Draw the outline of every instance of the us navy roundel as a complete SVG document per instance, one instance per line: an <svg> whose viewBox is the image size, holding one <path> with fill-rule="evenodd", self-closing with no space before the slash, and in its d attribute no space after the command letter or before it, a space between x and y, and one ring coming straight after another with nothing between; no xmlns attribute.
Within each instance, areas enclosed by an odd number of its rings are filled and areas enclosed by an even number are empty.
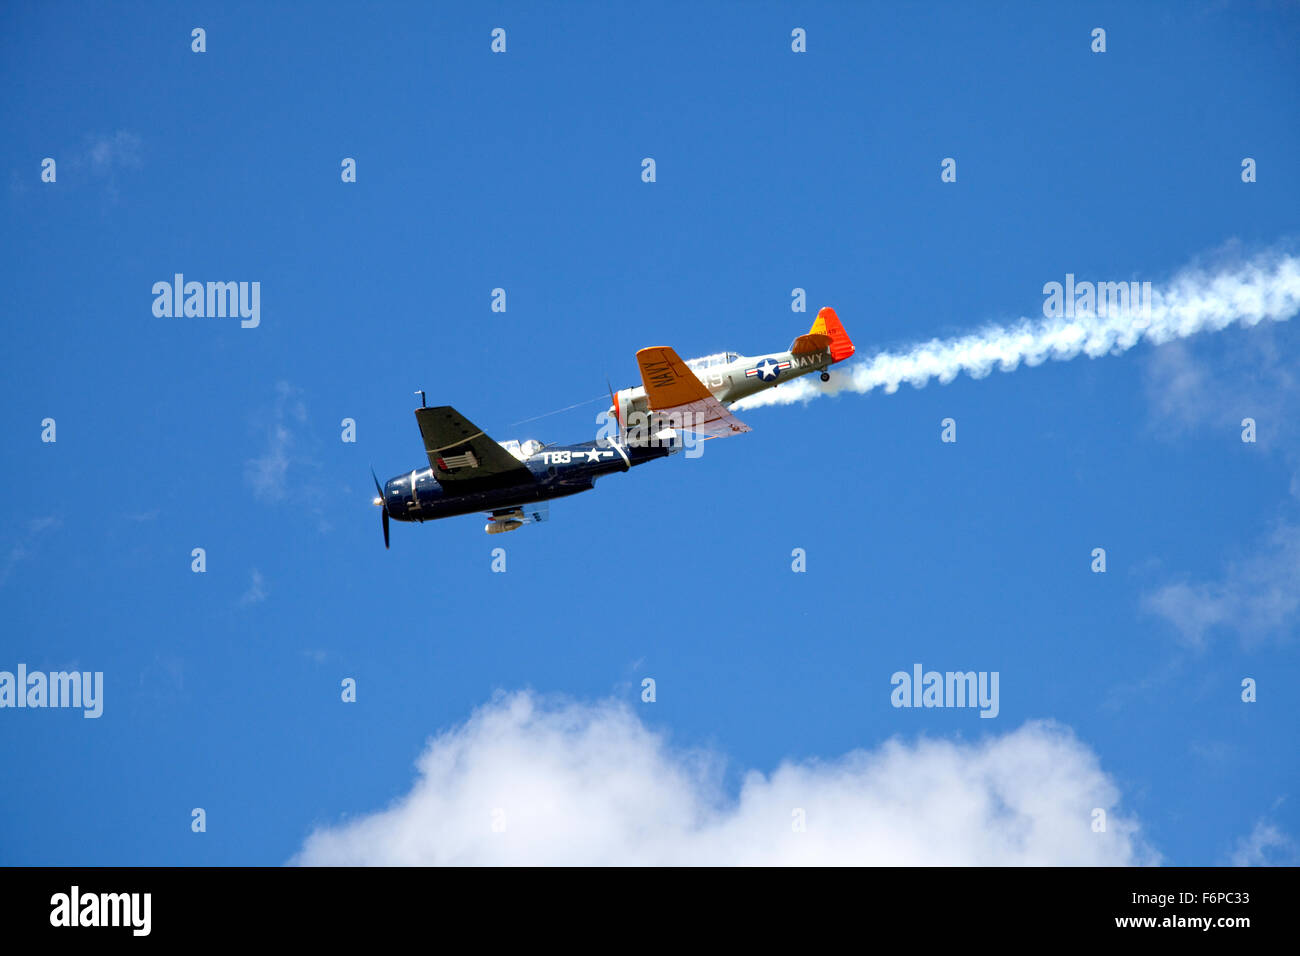
<svg viewBox="0 0 1300 956"><path fill-rule="evenodd" d="M754 367L746 371L746 377L757 377L763 381L769 381L777 378L782 370L790 368L790 362L778 362L771 358L766 358Z"/></svg>

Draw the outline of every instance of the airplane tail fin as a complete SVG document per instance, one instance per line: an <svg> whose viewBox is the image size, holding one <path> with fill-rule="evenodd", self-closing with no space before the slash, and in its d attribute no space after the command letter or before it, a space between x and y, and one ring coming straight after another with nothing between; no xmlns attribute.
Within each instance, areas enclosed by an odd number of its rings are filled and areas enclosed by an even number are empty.
<svg viewBox="0 0 1300 956"><path fill-rule="evenodd" d="M826 307L820 310L808 334L818 334L830 336L830 349L832 361L836 363L848 358L854 354L855 348L849 336L832 308Z"/></svg>

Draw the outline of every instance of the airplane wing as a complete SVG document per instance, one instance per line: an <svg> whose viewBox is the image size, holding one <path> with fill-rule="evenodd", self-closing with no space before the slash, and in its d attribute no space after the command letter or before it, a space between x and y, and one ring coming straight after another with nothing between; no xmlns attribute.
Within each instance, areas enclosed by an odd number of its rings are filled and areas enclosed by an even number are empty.
<svg viewBox="0 0 1300 956"><path fill-rule="evenodd" d="M722 437L750 431L749 427L731 415L691 370L670 347L650 347L638 351L637 358L649 406L658 427L669 427L711 437Z"/></svg>
<svg viewBox="0 0 1300 956"><path fill-rule="evenodd" d="M521 462L450 406L418 408L415 413L435 480L447 487L467 491L477 487L497 487L535 481L532 472Z"/></svg>

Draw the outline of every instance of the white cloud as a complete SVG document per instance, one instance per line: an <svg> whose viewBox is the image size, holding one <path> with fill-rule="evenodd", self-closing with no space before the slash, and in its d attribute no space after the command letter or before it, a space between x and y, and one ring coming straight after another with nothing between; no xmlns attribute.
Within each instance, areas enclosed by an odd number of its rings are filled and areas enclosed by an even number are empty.
<svg viewBox="0 0 1300 956"><path fill-rule="evenodd" d="M284 381L276 385L276 400L264 423L267 442L264 453L245 462L245 477L257 498L271 502L283 500L287 493L290 465L300 461L295 451L297 440L291 425L301 425L307 420L307 412L297 390Z"/></svg>
<svg viewBox="0 0 1300 956"><path fill-rule="evenodd" d="M1196 583L1180 582L1166 585L1143 597L1145 609L1164 617L1177 631L1185 644L1198 648L1206 646L1215 630L1228 629L1237 632L1248 645L1272 638L1285 638L1300 622L1300 525L1284 523L1278 525L1255 553L1228 564L1219 580Z"/></svg>
<svg viewBox="0 0 1300 956"><path fill-rule="evenodd" d="M580 703L523 693L499 694L462 724L432 739L417 763L419 773L412 790L385 810L311 833L293 862L308 865L648 864L923 865L1080 864L1115 865L1159 862L1142 839L1137 822L1116 810L1120 794L1091 751L1060 725L1041 721L977 742L892 740L871 751L855 751L836 759L781 764L772 774L747 773L735 799L723 795L721 758L705 751L677 751L619 702ZM1108 813L1106 833L1092 832L1092 810L1098 806ZM806 832L793 831L795 809L806 813Z"/></svg>
<svg viewBox="0 0 1300 956"><path fill-rule="evenodd" d="M333 530L326 498L334 492L323 485L321 464L315 456L321 446L313 434L307 408L301 390L284 381L276 383L274 403L260 410L260 419L254 427L266 437L263 453L244 461L244 479L256 498L267 503L278 503L289 499L291 491L300 511L311 517L319 533L326 534Z"/></svg>
<svg viewBox="0 0 1300 956"><path fill-rule="evenodd" d="M0 565L0 586L3 586L20 563L31 556L36 545L46 532L61 527L61 519L55 516L48 516L28 520L26 528L26 532L17 539Z"/></svg>
<svg viewBox="0 0 1300 956"><path fill-rule="evenodd" d="M268 426L268 445L263 454L246 462L245 469L246 478L256 496L264 500L277 501L285 498L287 474L290 462L290 452L293 442L292 434L286 426L278 422Z"/></svg>
<svg viewBox="0 0 1300 956"><path fill-rule="evenodd" d="M119 130L110 135L96 135L89 137L86 158L91 168L98 174L107 174L119 168L139 168L141 164L140 152L141 148L141 140L138 135L124 130Z"/></svg>
<svg viewBox="0 0 1300 956"><path fill-rule="evenodd" d="M1285 325L1263 325L1210 343L1170 342L1152 351L1146 364L1145 381L1154 433L1171 440L1206 428L1233 455L1276 454L1291 472L1289 492L1300 498L1300 369L1296 362L1297 331ZM1186 646L1204 648L1217 632L1237 632L1246 645L1284 636L1300 624L1300 525L1287 517L1286 498L1279 494L1283 507L1274 530L1243 555L1226 562L1217 579L1173 581L1144 596L1143 607L1170 622ZM1256 446L1241 443L1242 419L1249 417L1257 421Z"/></svg>
<svg viewBox="0 0 1300 956"><path fill-rule="evenodd" d="M265 588L263 575L255 568L251 570L250 586L240 598L239 605L244 606L259 603L265 599L267 593Z"/></svg>
<svg viewBox="0 0 1300 956"><path fill-rule="evenodd" d="M1249 835L1238 840L1230 858L1231 865L1236 866L1296 865L1297 860L1296 847L1292 840L1276 826L1265 819L1260 819Z"/></svg>
<svg viewBox="0 0 1300 956"><path fill-rule="evenodd" d="M1170 439L1205 428L1245 452L1252 447L1239 448L1243 419L1251 417L1256 423L1256 447L1262 452L1279 454L1293 472L1291 492L1300 498L1300 369L1296 362L1295 349L1300 337L1285 325L1264 325L1210 342L1173 341L1151 351L1144 374L1154 433Z"/></svg>
<svg viewBox="0 0 1300 956"><path fill-rule="evenodd" d="M115 204L122 198L119 183L126 179L125 173L142 168L142 139L136 134L126 130L118 130L108 134L97 133L86 135L83 148L70 153L59 165L60 182L64 181L64 172L72 173L67 182L87 182L91 179L96 180L110 204ZM54 158L59 159L59 153L53 153Z"/></svg>

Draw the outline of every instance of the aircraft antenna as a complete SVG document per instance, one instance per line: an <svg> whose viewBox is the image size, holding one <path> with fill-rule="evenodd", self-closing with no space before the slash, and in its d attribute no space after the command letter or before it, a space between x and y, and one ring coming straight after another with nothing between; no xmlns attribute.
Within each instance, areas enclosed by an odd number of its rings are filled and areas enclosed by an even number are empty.
<svg viewBox="0 0 1300 956"><path fill-rule="evenodd" d="M519 421L511 423L505 427L512 427L544 418L599 401L604 400L606 396L601 395L585 401L577 403L536 416Z"/></svg>

